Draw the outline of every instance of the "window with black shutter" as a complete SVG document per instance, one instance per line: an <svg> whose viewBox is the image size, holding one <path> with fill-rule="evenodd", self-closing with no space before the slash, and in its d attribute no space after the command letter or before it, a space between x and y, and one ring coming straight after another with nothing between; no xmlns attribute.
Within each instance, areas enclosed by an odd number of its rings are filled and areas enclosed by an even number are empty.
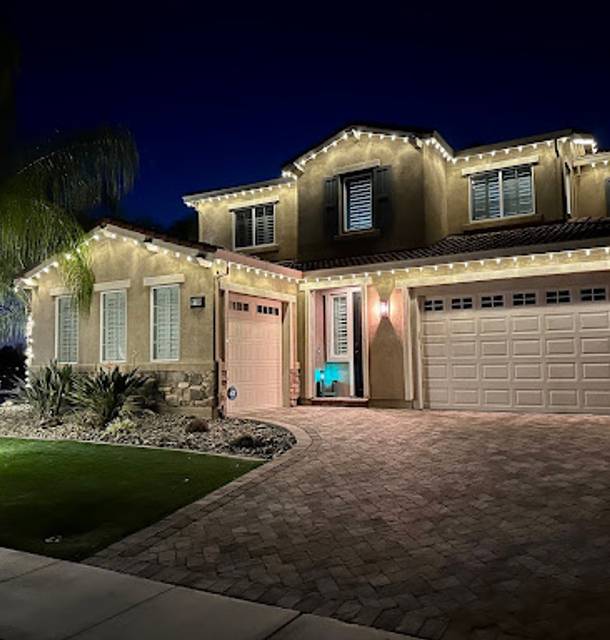
<svg viewBox="0 0 610 640"><path fill-rule="evenodd" d="M274 244L275 240L275 205L271 203L237 209L233 211L235 223L234 238L234 246L236 249L241 248L247 248Z"/></svg>
<svg viewBox="0 0 610 640"><path fill-rule="evenodd" d="M344 195L344 230L347 232L367 230L373 228L373 180L371 171L358 174L347 176L343 179Z"/></svg>

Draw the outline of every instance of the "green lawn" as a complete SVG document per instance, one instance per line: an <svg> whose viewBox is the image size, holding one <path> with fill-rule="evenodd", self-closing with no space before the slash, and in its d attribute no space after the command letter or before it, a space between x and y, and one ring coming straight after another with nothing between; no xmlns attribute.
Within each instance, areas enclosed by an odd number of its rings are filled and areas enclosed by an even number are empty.
<svg viewBox="0 0 610 640"><path fill-rule="evenodd" d="M66 559L81 559L199 498L257 466L260 462L183 452L142 449L104 445L0 438L0 545ZM48 537L61 536L61 542L44 542Z"/></svg>

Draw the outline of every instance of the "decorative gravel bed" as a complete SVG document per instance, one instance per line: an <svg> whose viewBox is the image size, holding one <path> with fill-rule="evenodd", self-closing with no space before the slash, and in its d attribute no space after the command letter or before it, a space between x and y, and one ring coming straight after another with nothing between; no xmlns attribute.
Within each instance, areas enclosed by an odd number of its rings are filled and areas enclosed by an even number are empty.
<svg viewBox="0 0 610 640"><path fill-rule="evenodd" d="M61 424L54 426L41 426L29 408L22 405L1 405L0 410L0 436L11 437L91 441L105 443L173 448L213 453L225 453L267 459L275 458L290 449L297 441L289 431L273 425L243 419L207 419L184 415L151 413L133 420L133 424L126 428L105 430L89 425L82 415L76 414L65 416Z"/></svg>

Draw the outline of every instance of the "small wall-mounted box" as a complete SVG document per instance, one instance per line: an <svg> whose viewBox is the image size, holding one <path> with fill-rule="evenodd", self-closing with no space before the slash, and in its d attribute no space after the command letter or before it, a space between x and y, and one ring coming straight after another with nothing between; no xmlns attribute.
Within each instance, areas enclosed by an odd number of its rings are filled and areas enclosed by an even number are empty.
<svg viewBox="0 0 610 640"><path fill-rule="evenodd" d="M191 296L190 299L190 308L193 309L201 309L205 308L205 296Z"/></svg>

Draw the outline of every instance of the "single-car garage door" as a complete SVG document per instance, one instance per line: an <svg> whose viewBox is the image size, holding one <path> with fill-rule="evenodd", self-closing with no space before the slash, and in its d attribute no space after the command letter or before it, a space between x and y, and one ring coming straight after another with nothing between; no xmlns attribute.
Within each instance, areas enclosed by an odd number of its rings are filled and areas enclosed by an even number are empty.
<svg viewBox="0 0 610 640"><path fill-rule="evenodd" d="M282 405L282 309L281 302L268 299L230 293L228 304L227 343L227 381L228 397L227 406L229 412L246 409L265 407L276 407Z"/></svg>
<svg viewBox="0 0 610 640"><path fill-rule="evenodd" d="M537 279L516 284L496 283L492 290L488 283L483 286L439 288L425 294L422 301L422 350L424 405L430 408L459 409L610 413L610 307L607 284L598 276L594 279L590 276L588 280L576 278Z"/></svg>

